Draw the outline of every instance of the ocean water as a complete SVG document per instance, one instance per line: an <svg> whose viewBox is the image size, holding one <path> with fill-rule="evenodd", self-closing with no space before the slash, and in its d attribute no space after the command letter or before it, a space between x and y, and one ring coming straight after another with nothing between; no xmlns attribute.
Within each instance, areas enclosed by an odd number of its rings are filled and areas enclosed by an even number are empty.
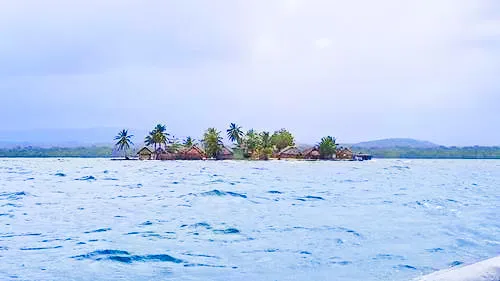
<svg viewBox="0 0 500 281"><path fill-rule="evenodd" d="M105 159L0 159L0 280L408 280L433 271L474 262L500 254L500 160L378 160L359 162L315 162L281 161L260 162L210 161L177 162L135 161L112 161Z"/></svg>

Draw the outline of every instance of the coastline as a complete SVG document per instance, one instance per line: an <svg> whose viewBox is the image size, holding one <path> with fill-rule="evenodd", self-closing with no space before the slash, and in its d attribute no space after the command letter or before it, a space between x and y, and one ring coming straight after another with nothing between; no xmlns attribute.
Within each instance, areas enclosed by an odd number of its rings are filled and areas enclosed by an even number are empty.
<svg viewBox="0 0 500 281"><path fill-rule="evenodd" d="M485 160L496 161L500 160L500 158L448 158L444 157L438 158L405 158L401 157L395 158L377 158L373 157L372 160L359 161L357 160L330 160L320 159L316 160L304 159L280 159L282 160L274 159L265 160L251 159L233 159L219 160L215 159L195 160L180 160L182 159L174 160L140 160L136 158L134 159L125 159L117 157L109 156L21 156L8 156L0 155L0 160L5 159L75 159L100 159L112 161L137 161L141 162L144 161L156 163L157 162L201 162L205 161L228 162L234 161L235 162L360 162L382 160L438 160L442 161L447 160Z"/></svg>
<svg viewBox="0 0 500 281"><path fill-rule="evenodd" d="M433 149L395 148L387 148L383 150L379 149L363 149L353 148L357 151L371 154L374 159L496 159L500 159L500 146L493 146L491 147L448 148ZM0 148L0 158L111 158L121 157L115 152L111 146L83 146L81 147L28 147ZM134 154L137 149L132 149Z"/></svg>

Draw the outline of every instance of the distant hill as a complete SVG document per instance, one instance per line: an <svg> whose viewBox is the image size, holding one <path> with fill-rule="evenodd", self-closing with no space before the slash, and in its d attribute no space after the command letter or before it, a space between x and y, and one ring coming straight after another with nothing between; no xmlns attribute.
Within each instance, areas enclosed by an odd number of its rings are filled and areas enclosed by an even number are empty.
<svg viewBox="0 0 500 281"><path fill-rule="evenodd" d="M412 148L436 148L440 146L431 142L407 138L388 138L390 139L385 139L363 142L351 145L354 148L395 148L399 147Z"/></svg>

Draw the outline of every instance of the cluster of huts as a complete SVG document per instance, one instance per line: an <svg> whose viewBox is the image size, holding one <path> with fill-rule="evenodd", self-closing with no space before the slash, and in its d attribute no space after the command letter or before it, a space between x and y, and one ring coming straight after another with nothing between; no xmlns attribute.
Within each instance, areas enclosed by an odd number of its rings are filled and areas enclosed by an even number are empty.
<svg viewBox="0 0 500 281"><path fill-rule="evenodd" d="M177 152L170 152L162 148L158 148L155 150L148 147L144 147L137 152L137 155L140 160L203 160L207 159L207 155L203 149L196 145L192 145ZM321 159L321 155L318 147L317 146L302 150L301 150L295 146L289 146L278 152L272 154L272 158L277 159L294 159L317 160ZM354 153L348 148L340 147L342 148L337 149L335 154L330 158L333 160L370 160L372 155ZM234 154L231 148L223 146L216 158L218 160L230 160L234 158Z"/></svg>
<svg viewBox="0 0 500 281"><path fill-rule="evenodd" d="M321 154L317 146L306 149L301 151L301 150L294 146L290 146L275 154L273 154L273 158L280 159L298 159L313 160L317 160L321 159ZM356 160L360 161L367 160L371 160L371 155L365 154L355 153L349 148L341 147L337 149L335 154L331 156L330 160Z"/></svg>
<svg viewBox="0 0 500 281"><path fill-rule="evenodd" d="M144 147L137 152L138 160L203 160L207 159L207 155L203 149L196 145L188 147L175 152L171 152L162 148L158 148L155 150L148 147ZM228 148L224 146L217 156L217 160L228 160L233 159L233 152Z"/></svg>

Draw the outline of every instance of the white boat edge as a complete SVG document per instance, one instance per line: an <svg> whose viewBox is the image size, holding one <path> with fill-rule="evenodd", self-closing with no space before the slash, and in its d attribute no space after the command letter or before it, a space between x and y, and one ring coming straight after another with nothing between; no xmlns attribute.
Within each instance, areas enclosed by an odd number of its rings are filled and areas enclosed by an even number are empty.
<svg viewBox="0 0 500 281"><path fill-rule="evenodd" d="M414 279L416 281L500 281L500 256L498 256L493 258L481 261L473 264L439 271Z"/></svg>

